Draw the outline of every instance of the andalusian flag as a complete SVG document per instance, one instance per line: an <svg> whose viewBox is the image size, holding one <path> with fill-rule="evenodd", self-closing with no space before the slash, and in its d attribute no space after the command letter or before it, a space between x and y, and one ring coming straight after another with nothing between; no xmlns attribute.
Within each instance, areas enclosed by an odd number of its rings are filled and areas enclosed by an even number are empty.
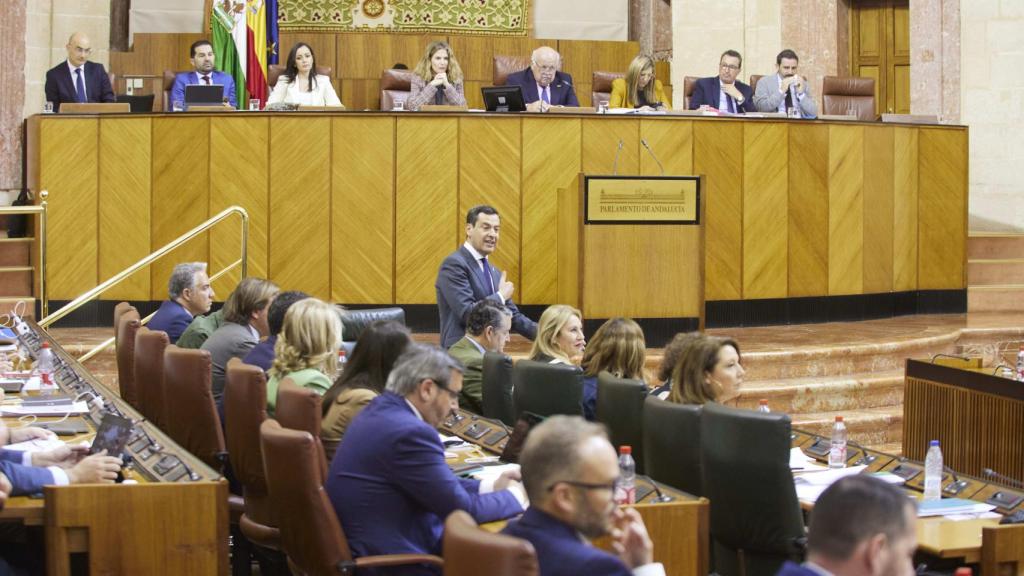
<svg viewBox="0 0 1024 576"><path fill-rule="evenodd" d="M246 4L240 0L215 0L211 19L212 37L216 68L231 75L235 82L238 109L246 109L248 102L248 96L246 80L246 63L248 51L247 43Z"/></svg>
<svg viewBox="0 0 1024 576"><path fill-rule="evenodd" d="M248 0L246 12L247 38L247 51L246 86L251 98L260 100L261 105L266 102L267 94L267 21L266 6L264 0Z"/></svg>
<svg viewBox="0 0 1024 576"><path fill-rule="evenodd" d="M278 15L278 0L265 0L266 4L267 28L267 65L278 64L278 51L279 38Z"/></svg>

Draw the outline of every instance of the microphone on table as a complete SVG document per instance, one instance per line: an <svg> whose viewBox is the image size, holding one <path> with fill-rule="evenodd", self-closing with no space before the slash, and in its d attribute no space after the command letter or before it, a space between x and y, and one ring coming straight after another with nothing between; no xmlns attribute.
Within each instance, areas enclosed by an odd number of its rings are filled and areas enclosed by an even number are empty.
<svg viewBox="0 0 1024 576"><path fill-rule="evenodd" d="M664 503L674 501L675 498L671 496L663 494L655 481L646 475L637 474L636 476L647 481L652 487L656 495L656 497L649 502L653 503Z"/></svg>
<svg viewBox="0 0 1024 576"><path fill-rule="evenodd" d="M616 152L613 163L613 175L617 175L617 166L620 155L624 146L624 142L621 138L618 140L618 144Z"/></svg>
<svg viewBox="0 0 1024 576"><path fill-rule="evenodd" d="M641 138L640 141L643 146L648 152L655 161L659 167L662 176L664 176L664 168L662 164L651 148L648 143L645 139Z"/></svg>
<svg viewBox="0 0 1024 576"><path fill-rule="evenodd" d="M983 474L988 478L993 479L1018 489L1024 489L1024 485L1021 481L1011 477L1003 475L989 468L983 468Z"/></svg>
<svg viewBox="0 0 1024 576"><path fill-rule="evenodd" d="M939 353L932 356L930 360L930 363L934 364L937 358L947 358L960 360L965 362L969 362L970 358L966 356L955 355L942 353Z"/></svg>

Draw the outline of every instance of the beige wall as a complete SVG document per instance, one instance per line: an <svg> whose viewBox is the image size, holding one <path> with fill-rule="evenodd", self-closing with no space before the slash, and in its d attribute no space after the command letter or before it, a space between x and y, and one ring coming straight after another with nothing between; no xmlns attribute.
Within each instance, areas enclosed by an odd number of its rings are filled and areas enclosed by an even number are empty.
<svg viewBox="0 0 1024 576"><path fill-rule="evenodd" d="M1024 77L1024 50L1021 43L1024 38L1024 3L1020 0L962 0L961 5L961 120L970 126L970 226L972 230L1024 231L1024 183L1018 171L1024 164Z"/></svg>

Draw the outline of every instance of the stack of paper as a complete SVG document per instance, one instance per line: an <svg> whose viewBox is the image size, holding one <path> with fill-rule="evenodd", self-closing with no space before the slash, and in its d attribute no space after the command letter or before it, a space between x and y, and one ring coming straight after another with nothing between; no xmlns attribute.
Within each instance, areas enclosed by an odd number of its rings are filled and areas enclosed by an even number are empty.
<svg viewBox="0 0 1024 576"><path fill-rule="evenodd" d="M918 517L942 516L971 514L978 514L988 512L994 509L994 506L978 502L956 498L949 498L947 499L920 501L918 505Z"/></svg>
<svg viewBox="0 0 1024 576"><path fill-rule="evenodd" d="M862 465L852 467L829 469L811 474L803 474L796 476L794 480L798 499L802 501L813 503L832 483L844 477L859 474L867 467Z"/></svg>
<svg viewBox="0 0 1024 576"><path fill-rule="evenodd" d="M798 446L791 449L789 466L791 470L805 472L828 470L827 466L818 464L815 459L808 457Z"/></svg>

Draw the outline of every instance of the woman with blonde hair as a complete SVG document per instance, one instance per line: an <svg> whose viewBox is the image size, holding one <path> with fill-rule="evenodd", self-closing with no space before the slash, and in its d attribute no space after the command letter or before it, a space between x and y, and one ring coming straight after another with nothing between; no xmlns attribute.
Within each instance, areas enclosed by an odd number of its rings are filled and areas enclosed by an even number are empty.
<svg viewBox="0 0 1024 576"><path fill-rule="evenodd" d="M634 320L627 318L612 318L605 322L594 334L589 345L586 349L581 365L584 371L583 386L583 414L586 419L592 421L596 419L597 383L599 372L606 371L618 378L646 381L643 372L646 354L645 338L642 329Z"/></svg>
<svg viewBox="0 0 1024 576"><path fill-rule="evenodd" d="M570 306L564 305L552 305L543 312L540 319L535 340L531 349L529 359L534 361L572 365L576 364L583 353L585 345L585 339L583 334L582 315L580 311Z"/></svg>
<svg viewBox="0 0 1024 576"><path fill-rule="evenodd" d="M272 415L275 410L278 388L282 380L289 377L298 386L312 389L323 395L331 386L331 381L337 369L338 351L342 342L342 325L338 308L315 298L307 298L292 305L286 313L282 329L275 346L275 357L266 386L268 398L266 411Z"/></svg>
<svg viewBox="0 0 1024 576"><path fill-rule="evenodd" d="M417 110L424 104L466 106L466 101L463 90L463 73L448 43L436 40L429 45L423 57L414 68L410 93L407 104L409 109Z"/></svg>
<svg viewBox="0 0 1024 576"><path fill-rule="evenodd" d="M738 344L734 339L708 336L692 342L673 373L674 384L669 397L671 401L684 404L704 404L708 402L726 403L738 397L745 371L742 366Z"/></svg>
<svg viewBox="0 0 1024 576"><path fill-rule="evenodd" d="M660 80L655 78L655 62L649 55L640 54L633 59L624 78L613 79L609 108L638 108L642 110L659 110L671 108L671 104Z"/></svg>

